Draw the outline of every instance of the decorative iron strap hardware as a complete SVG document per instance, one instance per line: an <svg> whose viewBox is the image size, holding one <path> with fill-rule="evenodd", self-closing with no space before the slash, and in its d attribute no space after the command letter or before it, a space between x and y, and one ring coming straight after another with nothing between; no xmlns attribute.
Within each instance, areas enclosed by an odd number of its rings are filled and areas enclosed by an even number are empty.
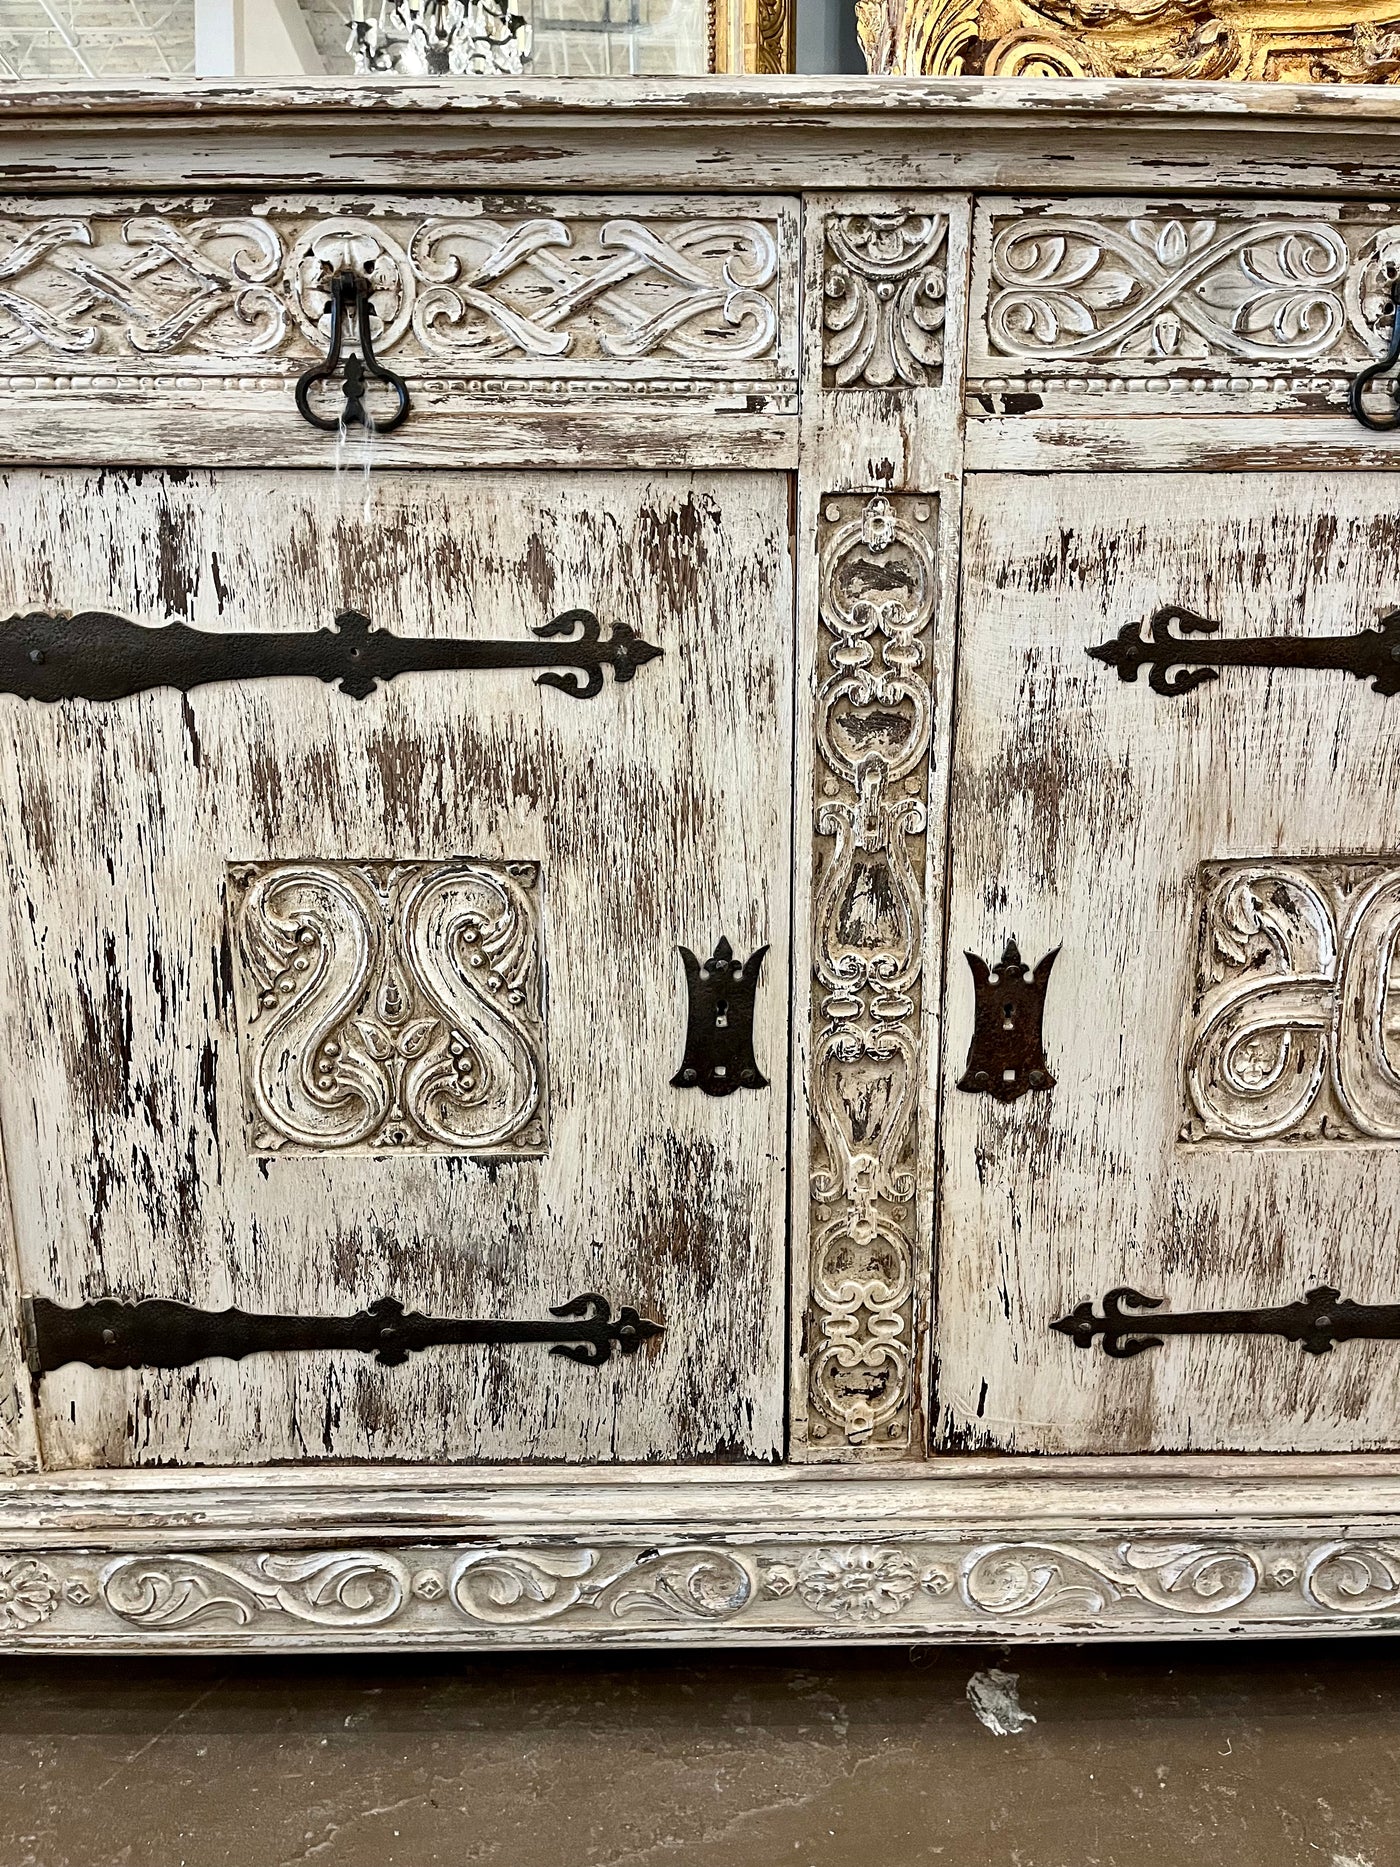
<svg viewBox="0 0 1400 1867"><path fill-rule="evenodd" d="M371 330L373 283L365 274L346 266L331 271L327 285L330 328L326 359L300 376L294 389L297 408L308 423L327 433L357 425L378 433L390 433L402 424L411 409L410 395L404 380L380 363L374 353ZM342 391L345 407L337 419L317 413L311 406L311 392L319 383L331 381L340 365L346 325L352 319L361 355L351 354L345 359ZM377 419L368 413L363 402L368 377L385 385L395 395L395 409L386 419Z"/></svg>
<svg viewBox="0 0 1400 1867"><path fill-rule="evenodd" d="M149 1299L132 1302L107 1297L70 1309L40 1296L23 1300L26 1347L30 1370L37 1379L73 1361L104 1369L176 1368L214 1357L238 1360L252 1353L347 1349L373 1354L382 1367L403 1364L410 1354L432 1346L549 1343L551 1353L594 1367L607 1362L614 1351L628 1357L665 1327L626 1306L614 1317L607 1300L591 1292L549 1311L555 1322L438 1318L406 1311L396 1299L386 1296L350 1317L249 1313L236 1308L210 1312L171 1300Z"/></svg>
<svg viewBox="0 0 1400 1867"><path fill-rule="evenodd" d="M682 1065L671 1081L675 1088L697 1087L710 1096L723 1096L742 1088L764 1089L769 1083L757 1067L753 1046L752 1026L759 973L769 946L759 947L745 963L735 959L729 941L721 936L711 958L702 963L685 945L678 948L684 965L689 998L688 1024Z"/></svg>
<svg viewBox="0 0 1400 1867"><path fill-rule="evenodd" d="M603 689L603 668L611 666L616 682L630 682L638 668L662 654L626 624L613 625L604 636L597 615L574 608L532 629L535 642L405 637L375 627L358 611L341 612L331 630L224 633L197 630L179 621L151 628L107 612L87 611L71 616L36 611L12 616L0 625L0 692L45 701L67 699L114 700L164 686L186 691L213 682L307 675L338 684L343 694L362 699L403 672L545 669L535 680L577 699L593 698Z"/></svg>
<svg viewBox="0 0 1400 1867"><path fill-rule="evenodd" d="M1058 947L1045 954L1034 970L1027 970L1014 939L1009 940L995 971L970 950L965 955L974 978L975 1002L974 1028L965 1070L957 1085L960 1090L989 1095L1006 1104L1030 1091L1047 1091L1056 1083L1044 1054L1042 1029L1045 995Z"/></svg>
<svg viewBox="0 0 1400 1867"><path fill-rule="evenodd" d="M1348 391L1348 408L1353 417L1367 429L1377 432L1388 432L1400 427L1400 375L1383 386L1392 403L1389 414L1373 414L1366 409L1364 402L1365 392L1372 382L1395 371L1400 364L1400 277L1391 281L1392 326L1386 350L1382 357L1363 368L1351 381Z"/></svg>
<svg viewBox="0 0 1400 1867"><path fill-rule="evenodd" d="M1130 1315L1124 1306L1140 1311L1159 1311L1162 1299L1149 1298L1128 1287L1116 1287L1103 1300L1103 1315L1096 1315L1091 1300L1082 1303L1069 1315L1050 1325L1083 1349L1090 1349L1099 1337L1107 1355L1123 1359L1160 1346L1167 1335L1241 1334L1282 1336L1312 1354L1328 1353L1336 1342L1358 1339L1400 1341L1400 1304L1364 1305L1340 1298L1338 1290L1323 1285L1309 1290L1301 1301L1272 1308Z"/></svg>
<svg viewBox="0 0 1400 1867"><path fill-rule="evenodd" d="M1262 637L1211 641L1189 641L1187 637L1215 634L1221 624L1178 606L1166 606L1152 615L1145 638L1139 623L1126 624L1115 638L1086 650L1090 656L1116 668L1123 682L1135 681L1140 668L1147 667L1153 692L1175 698L1218 678L1216 670L1222 666L1346 671L1360 679L1371 678L1374 692L1388 697L1400 691L1400 609L1383 615L1378 628L1343 636ZM1182 630L1180 636L1170 633L1173 622Z"/></svg>

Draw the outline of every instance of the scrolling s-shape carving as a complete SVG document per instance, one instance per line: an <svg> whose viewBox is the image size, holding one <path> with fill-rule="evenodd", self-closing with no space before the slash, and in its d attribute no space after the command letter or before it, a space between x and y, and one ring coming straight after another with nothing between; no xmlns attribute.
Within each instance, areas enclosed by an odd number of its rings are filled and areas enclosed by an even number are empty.
<svg viewBox="0 0 1400 1867"><path fill-rule="evenodd" d="M1198 980L1185 1038L1186 1141L1392 1141L1400 1139L1400 1048L1395 1033L1400 1001L1400 867L1393 858L1236 861L1204 864L1199 875L1202 905L1198 939Z"/></svg>
<svg viewBox="0 0 1400 1867"><path fill-rule="evenodd" d="M517 1156L542 1152L547 1142L542 940L535 864L462 862L281 862L231 865L228 876L229 933L236 966L244 1092L252 1147L262 1153L415 1151Z"/></svg>

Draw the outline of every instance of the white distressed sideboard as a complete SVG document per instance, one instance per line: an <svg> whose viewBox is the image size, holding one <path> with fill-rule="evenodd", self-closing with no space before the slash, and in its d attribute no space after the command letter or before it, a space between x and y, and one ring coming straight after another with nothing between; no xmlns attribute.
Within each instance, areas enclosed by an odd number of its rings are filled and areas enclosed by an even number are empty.
<svg viewBox="0 0 1400 1867"><path fill-rule="evenodd" d="M0 91L0 1029L4 1030L0 1648L217 1650L1302 1634L1400 1627L1400 433L1383 371L1400 257L1400 96L1382 87L721 80Z"/></svg>

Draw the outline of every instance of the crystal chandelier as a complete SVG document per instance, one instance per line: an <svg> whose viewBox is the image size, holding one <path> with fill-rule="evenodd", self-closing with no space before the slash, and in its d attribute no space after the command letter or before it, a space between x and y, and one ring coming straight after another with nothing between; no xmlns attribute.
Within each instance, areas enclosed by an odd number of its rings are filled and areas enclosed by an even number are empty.
<svg viewBox="0 0 1400 1867"><path fill-rule="evenodd" d="M532 29L526 18L509 10L509 0L382 0L372 17L366 0L354 0L348 45L357 73L389 72L410 76L520 74L532 51Z"/></svg>

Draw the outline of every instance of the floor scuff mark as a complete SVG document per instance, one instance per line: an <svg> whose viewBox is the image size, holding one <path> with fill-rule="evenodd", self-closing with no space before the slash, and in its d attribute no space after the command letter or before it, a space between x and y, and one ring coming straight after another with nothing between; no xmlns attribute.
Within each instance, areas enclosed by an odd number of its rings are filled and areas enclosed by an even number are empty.
<svg viewBox="0 0 1400 1867"><path fill-rule="evenodd" d="M993 1734L1000 1737L1019 1734L1026 1725L1037 1722L1035 1716L1021 1708L1017 1691L1019 1675L994 1668L972 1674L967 1684L966 1695L976 1717Z"/></svg>

